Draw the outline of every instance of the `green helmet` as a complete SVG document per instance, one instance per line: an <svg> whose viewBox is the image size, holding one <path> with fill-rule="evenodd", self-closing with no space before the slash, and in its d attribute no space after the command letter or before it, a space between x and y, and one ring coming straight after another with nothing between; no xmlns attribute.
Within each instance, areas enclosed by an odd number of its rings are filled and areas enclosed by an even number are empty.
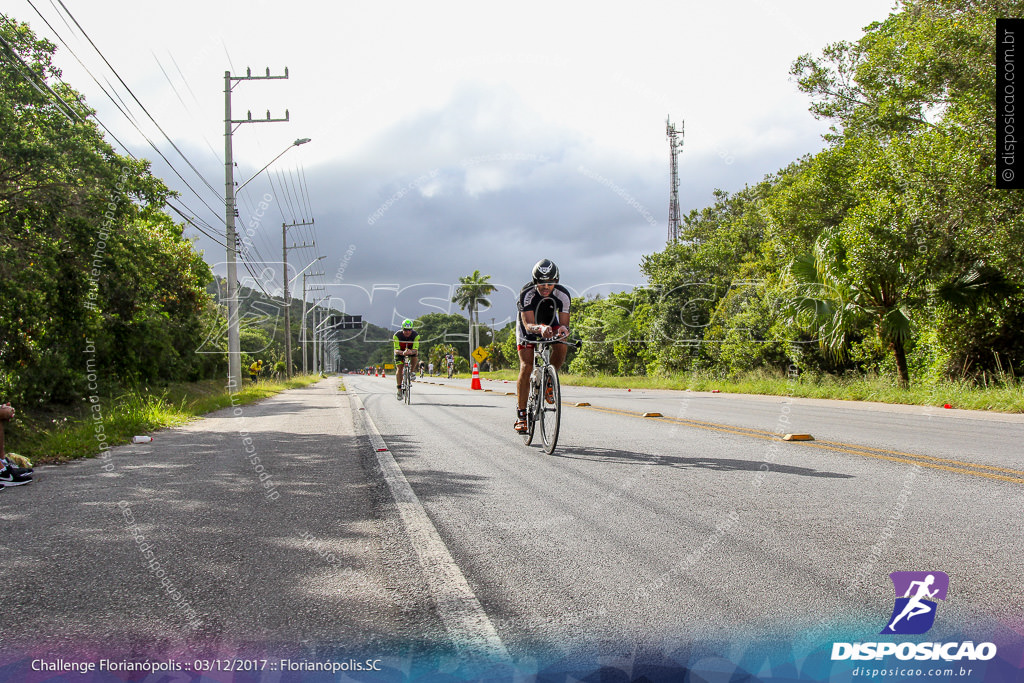
<svg viewBox="0 0 1024 683"><path fill-rule="evenodd" d="M413 329L413 321L409 319L405 319L402 324L402 329Z"/></svg>

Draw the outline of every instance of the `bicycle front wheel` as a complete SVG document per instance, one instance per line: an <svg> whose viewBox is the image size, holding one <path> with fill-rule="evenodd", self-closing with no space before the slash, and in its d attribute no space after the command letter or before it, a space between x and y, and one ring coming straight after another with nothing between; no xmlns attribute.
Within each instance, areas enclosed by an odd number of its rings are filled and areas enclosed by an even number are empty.
<svg viewBox="0 0 1024 683"><path fill-rule="evenodd" d="M407 370L403 377L404 392L404 400L407 406L411 403L411 381L409 371Z"/></svg>
<svg viewBox="0 0 1024 683"><path fill-rule="evenodd" d="M541 388L541 396L538 400L540 405L539 416L539 423L543 448L546 453L551 454L555 449L559 434L561 406L560 385L557 373L553 366L547 366L542 377Z"/></svg>
<svg viewBox="0 0 1024 683"><path fill-rule="evenodd" d="M539 393L539 387L531 380L529 397L527 402L526 413L527 431L522 434L523 440L525 445L530 446L533 440L538 419L537 404Z"/></svg>

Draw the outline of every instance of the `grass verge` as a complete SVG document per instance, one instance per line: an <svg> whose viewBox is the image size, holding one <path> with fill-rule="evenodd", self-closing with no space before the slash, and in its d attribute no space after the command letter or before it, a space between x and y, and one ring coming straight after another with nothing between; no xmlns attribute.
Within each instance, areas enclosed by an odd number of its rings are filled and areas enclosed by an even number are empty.
<svg viewBox="0 0 1024 683"><path fill-rule="evenodd" d="M9 425L5 435L7 450L28 457L34 464L59 462L95 456L101 452L103 442L112 447L130 442L133 436L186 423L203 415L223 408L250 404L286 390L306 386L321 380L320 375L301 375L285 381L268 380L246 385L233 396L226 391L223 380L211 380L195 383L174 384L157 392L146 389L128 390L114 398L100 397L95 404L85 404L62 413L18 415Z"/></svg>
<svg viewBox="0 0 1024 683"><path fill-rule="evenodd" d="M850 378L803 376L792 381L783 375L760 372L753 372L734 378L724 378L698 373L682 373L664 377L599 375L591 376L560 374L561 383L568 385L629 389L656 389L706 391L716 390L726 393L790 396L823 399L863 401L943 407L947 404L954 408L1016 413L1024 413L1024 382L1011 380L983 387L966 381L946 381L933 384L912 385L909 389L899 389L892 380L878 377L860 377ZM502 370L480 374L481 376L498 380L516 380L517 370Z"/></svg>

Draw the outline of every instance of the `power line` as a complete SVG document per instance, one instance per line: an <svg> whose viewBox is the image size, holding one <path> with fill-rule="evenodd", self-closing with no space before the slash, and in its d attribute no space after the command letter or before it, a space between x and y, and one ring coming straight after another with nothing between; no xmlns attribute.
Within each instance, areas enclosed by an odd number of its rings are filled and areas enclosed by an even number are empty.
<svg viewBox="0 0 1024 683"><path fill-rule="evenodd" d="M46 83L45 79L39 76L30 66L25 63L17 52L1 35L0 40L16 60L28 72L20 75L44 97L51 96L63 105L62 112L69 121L75 122L71 115L77 118L79 122L86 122L80 114ZM198 217L186 215L182 210L172 204L173 198L168 197L165 202L170 209L176 213L187 223L195 228L201 233L223 247L227 245L202 227L197 221L202 221ZM90 115L102 129L122 147L127 155L134 161L139 161L123 143L94 113ZM56 79L61 83L71 89L63 80ZM213 226L207 224L208 229L214 230ZM62 43L67 44L58 36Z"/></svg>
<svg viewBox="0 0 1024 683"><path fill-rule="evenodd" d="M150 146L165 162L168 166L194 195L202 202L210 212L217 216L219 213L207 204L195 189L187 181L170 161L159 149L155 144L139 127L134 116L118 103L119 99L123 103L119 96L108 91L99 81L93 73L78 56L74 50L63 38L60 34L32 2L32 0L26 0L29 4L36 12L53 33L58 40L63 44L68 51L82 67L90 77L107 97L137 131L146 141ZM111 133L110 129L100 121L100 120L93 112L92 116L103 128L121 147L126 153L134 159L138 160L130 151L128 147L124 143ZM186 161L200 177L207 186L210 187L209 183L202 177L191 163L186 158ZM100 55L111 69L113 72L113 69L107 61L95 46L94 44L93 46ZM118 75L118 79L123 83L123 82ZM60 80L61 83L67 84ZM110 89L113 89L112 84ZM180 155L182 153L178 150ZM70 18L74 21L73 17ZM86 37L88 39L87 34Z"/></svg>
<svg viewBox="0 0 1024 683"><path fill-rule="evenodd" d="M50 94L59 102L63 105L62 113L72 122L76 119L80 122L85 120L64 100L47 84L45 78L37 74L30 65L26 64L19 54L1 34L0 39L4 46L24 69L27 75L19 70L19 74L40 94L48 100Z"/></svg>
<svg viewBox="0 0 1024 683"><path fill-rule="evenodd" d="M56 0L68 16L100 57L142 110L153 123L168 142L210 190L214 195L219 197L217 190L212 186L173 141L149 112L95 44L79 23L69 11L62 0Z"/></svg>
<svg viewBox="0 0 1024 683"><path fill-rule="evenodd" d="M305 174L304 165L300 164L299 169L301 176L302 186L305 194L306 200L307 205L309 209L310 215L313 215L313 212L309 198L308 185L306 181Z"/></svg>
<svg viewBox="0 0 1024 683"><path fill-rule="evenodd" d="M188 90L196 104L199 104L198 98L197 98L188 81L185 77L179 66L174 58L173 54L168 51L168 55L175 67L178 72L181 79L185 86Z"/></svg>
<svg viewBox="0 0 1024 683"><path fill-rule="evenodd" d="M65 47L68 52L79 64L93 80L100 89L123 115L131 121L133 118L131 114L123 109L114 96L110 94L85 65L56 29L51 25L49 21L33 3L32 0L26 0L28 3L50 30L53 34Z"/></svg>

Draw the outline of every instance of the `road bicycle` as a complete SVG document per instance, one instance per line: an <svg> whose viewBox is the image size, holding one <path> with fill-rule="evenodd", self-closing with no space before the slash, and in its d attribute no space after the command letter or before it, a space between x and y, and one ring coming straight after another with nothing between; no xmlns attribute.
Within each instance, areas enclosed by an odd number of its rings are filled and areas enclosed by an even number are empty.
<svg viewBox="0 0 1024 683"><path fill-rule="evenodd" d="M564 343L577 349L582 345L580 341L571 342L558 338L525 342L534 346L534 367L530 380L530 386L526 409L526 419L527 431L522 435L525 445L532 445L536 429L540 428L540 437L543 450L550 455L556 447L560 429L561 401L560 384L557 371L550 361L551 345L555 343Z"/></svg>
<svg viewBox="0 0 1024 683"><path fill-rule="evenodd" d="M416 356L404 356L405 360L403 364L401 387L402 387L403 397L404 402L409 405L411 401L411 386L413 378L413 364L415 361L408 360L411 358L416 358Z"/></svg>

